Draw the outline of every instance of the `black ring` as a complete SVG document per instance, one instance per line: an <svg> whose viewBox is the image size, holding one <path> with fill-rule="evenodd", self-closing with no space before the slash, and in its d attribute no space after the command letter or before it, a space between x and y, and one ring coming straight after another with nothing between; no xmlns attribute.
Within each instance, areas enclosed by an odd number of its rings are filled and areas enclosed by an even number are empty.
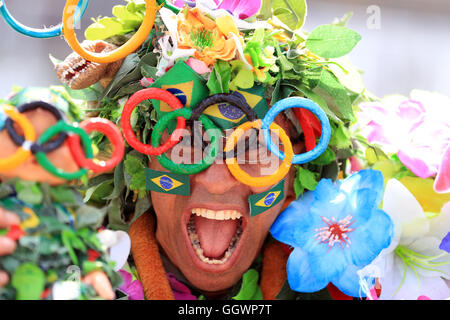
<svg viewBox="0 0 450 320"><path fill-rule="evenodd" d="M226 102L233 106L238 108L243 111L246 116L248 121L254 121L258 118L255 112L250 106L245 99L240 93L234 91L234 92L227 94L222 93L213 95L206 98L192 110L192 114L190 120L191 128L194 121L198 119L203 112L209 107L216 104ZM237 156L237 150L231 150L225 153L221 149L218 153L222 153L223 159L232 158ZM249 142L247 139L245 142L245 151L249 151ZM207 148L202 140L203 145L203 149Z"/></svg>
<svg viewBox="0 0 450 320"><path fill-rule="evenodd" d="M34 101L36 102L27 103L20 106L16 110L21 113L41 108L53 114L57 121L61 120L65 121L65 117L63 113L58 109L52 105L48 103L41 101ZM50 141L46 144L42 145L36 142L31 145L30 151L34 154L40 152L48 153L53 151L60 147L65 141L68 136L66 132L61 132L58 136L56 140ZM5 127L12 141L18 146L22 146L25 141L24 136L20 136L15 130L13 125L13 121L8 117L5 122Z"/></svg>

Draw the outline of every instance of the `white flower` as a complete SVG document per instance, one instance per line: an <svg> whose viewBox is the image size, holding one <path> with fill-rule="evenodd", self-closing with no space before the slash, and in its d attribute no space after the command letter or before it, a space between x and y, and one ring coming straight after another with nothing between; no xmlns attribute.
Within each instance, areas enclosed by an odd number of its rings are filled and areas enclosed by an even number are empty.
<svg viewBox="0 0 450 320"><path fill-rule="evenodd" d="M78 298L80 296L81 292L80 282L74 281L65 281L59 282L59 281L55 283L54 284L52 288L52 296L54 300L74 300Z"/></svg>
<svg viewBox="0 0 450 320"><path fill-rule="evenodd" d="M117 271L123 267L127 261L128 257L130 253L131 245L131 241L128 234L126 232L122 231L102 230L97 236L104 250L108 252L110 260L115 262L114 270Z"/></svg>
<svg viewBox="0 0 450 320"><path fill-rule="evenodd" d="M440 215L428 218L418 201L402 183L394 179L390 179L386 186L383 202L383 210L391 216L395 226L395 235L391 245L382 251L372 264L362 270L362 274L370 275L378 277L382 287L380 299L389 300L396 300L401 299L414 300L423 295L433 300L447 299L450 295L450 288L446 279L450 279L450 254L438 248L441 241L450 229L450 201L442 207Z"/></svg>
<svg viewBox="0 0 450 320"><path fill-rule="evenodd" d="M158 70L156 74L159 78L166 73L166 69L174 65L177 59L193 56L197 49L182 49L178 48L178 44L177 17L172 11L164 7L159 10L162 19L164 23L168 30L169 34L161 38L158 42L161 47L162 52L161 53L162 55L158 65Z"/></svg>

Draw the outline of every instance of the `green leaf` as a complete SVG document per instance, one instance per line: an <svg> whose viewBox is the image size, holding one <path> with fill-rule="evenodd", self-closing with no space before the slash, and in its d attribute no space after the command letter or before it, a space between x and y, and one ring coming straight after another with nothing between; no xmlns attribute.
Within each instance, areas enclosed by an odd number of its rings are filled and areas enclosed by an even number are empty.
<svg viewBox="0 0 450 320"><path fill-rule="evenodd" d="M210 95L221 93L221 86L218 80L215 72L212 72L210 75L209 80L208 78L207 86L210 92Z"/></svg>
<svg viewBox="0 0 450 320"><path fill-rule="evenodd" d="M241 288L238 294L231 299L238 300L262 300L262 293L258 285L259 273L254 269L249 269L243 276L242 281Z"/></svg>
<svg viewBox="0 0 450 320"><path fill-rule="evenodd" d="M299 179L295 179L294 182L294 191L296 195L296 198L299 198L300 195L303 194L303 193L305 189L302 185Z"/></svg>
<svg viewBox="0 0 450 320"><path fill-rule="evenodd" d="M345 127L341 125L338 125L337 128L333 125L332 126L332 136L330 140L330 145L336 146L337 149L345 149L351 146L351 134L349 130Z"/></svg>
<svg viewBox="0 0 450 320"><path fill-rule="evenodd" d="M229 85L231 77L231 67L229 63L225 61L221 60L216 60L213 70L207 84L211 94L225 93L229 93Z"/></svg>
<svg viewBox="0 0 450 320"><path fill-rule="evenodd" d="M275 16L293 31L298 30L304 25L305 20L307 12L307 5L305 0L273 0L272 8Z"/></svg>
<svg viewBox="0 0 450 320"><path fill-rule="evenodd" d="M345 55L352 51L355 46L362 38L357 32L342 26L334 25L323 25L318 27L311 32L306 42L306 46L311 52L324 58L337 58Z"/></svg>
<svg viewBox="0 0 450 320"><path fill-rule="evenodd" d="M72 244L73 238L77 237L74 231L69 229L67 229L62 231L61 235L61 239L64 245L68 251L68 253L72 261L77 266L79 261Z"/></svg>
<svg viewBox="0 0 450 320"><path fill-rule="evenodd" d="M108 228L114 230L119 230L128 231L129 225L125 220L122 214L122 208L123 204L121 198L115 198L109 203L108 208Z"/></svg>
<svg viewBox="0 0 450 320"><path fill-rule="evenodd" d="M261 7L260 12L259 10L259 15L257 16L258 20L267 20L271 18L272 16L272 4L273 0L262 0Z"/></svg>
<svg viewBox="0 0 450 320"><path fill-rule="evenodd" d="M125 186L124 175L124 164L122 160L116 167L114 171L114 183L113 181L114 188L111 194L110 195L103 198L105 200L111 200L116 198L119 197L123 190Z"/></svg>
<svg viewBox="0 0 450 320"><path fill-rule="evenodd" d="M17 198L22 201L29 204L41 204L43 200L43 194L38 185L36 182L26 181L18 181L15 186L16 188L17 194Z"/></svg>
<svg viewBox="0 0 450 320"><path fill-rule="evenodd" d="M254 85L254 76L252 71L246 68L243 61L236 60L231 62L232 67L231 68L231 77L232 81L230 83L229 88L232 90L237 90L238 87L242 89L251 89Z"/></svg>
<svg viewBox="0 0 450 320"><path fill-rule="evenodd" d="M78 90L71 89L69 86L65 85L64 86L71 98L80 100L89 101L98 101L98 100L100 96L100 91L95 90L95 85L84 89Z"/></svg>
<svg viewBox="0 0 450 320"><path fill-rule="evenodd" d="M17 269L14 273L11 281L12 285L17 291L16 300L39 300L44 289L45 285L45 275L43 271L36 265L32 263L25 263L20 266Z"/></svg>
<svg viewBox="0 0 450 320"><path fill-rule="evenodd" d="M298 165L297 170L297 180L299 180L302 186L306 189L311 190L311 191L315 189L318 183L317 181L314 173Z"/></svg>
<svg viewBox="0 0 450 320"><path fill-rule="evenodd" d="M366 149L365 154L365 155L367 162L370 164L368 165L372 165L380 161L387 160L388 160L388 158L384 152L380 149L378 147L370 146Z"/></svg>
<svg viewBox="0 0 450 320"><path fill-rule="evenodd" d="M340 121L340 119L329 109L326 101L319 95L305 86L303 85L295 85L295 88L300 92L307 98L313 101L320 106L325 113L332 119L336 121ZM285 84L288 85L293 85L291 84Z"/></svg>
<svg viewBox="0 0 450 320"><path fill-rule="evenodd" d="M336 158L336 156L332 149L328 148L327 148L324 153L322 153L319 157L314 160L310 162L310 164L317 165L327 165L334 161Z"/></svg>
<svg viewBox="0 0 450 320"><path fill-rule="evenodd" d="M125 165L125 171L131 178L129 186L130 190L136 190L140 192L146 192L145 170L145 166L140 160L135 157L128 154L124 163Z"/></svg>
<svg viewBox="0 0 450 320"><path fill-rule="evenodd" d="M106 214L106 208L99 209L88 205L85 205L80 207L76 210L76 214L75 227L77 229L85 227L90 227L97 228L101 225Z"/></svg>
<svg viewBox="0 0 450 320"><path fill-rule="evenodd" d="M339 117L341 119L354 121L354 117L351 100L347 93L346 89L330 71L322 69L318 77L307 79L309 80L312 91L318 95L324 100L325 100L329 110L333 112L335 116Z"/></svg>
<svg viewBox="0 0 450 320"><path fill-rule="evenodd" d="M151 202L150 197L142 197L136 201L135 209L133 217L130 223L131 224L135 221L142 215L148 211L151 207L152 206Z"/></svg>
<svg viewBox="0 0 450 320"><path fill-rule="evenodd" d="M151 66L144 63L141 66L141 73L144 77L149 78L155 79L157 78L156 74L158 70L156 67Z"/></svg>
<svg viewBox="0 0 450 320"><path fill-rule="evenodd" d="M124 29L123 25L118 19L109 17L105 17L90 25L85 31L85 38L88 40L104 40L108 38L118 34L123 34L127 32Z"/></svg>
<svg viewBox="0 0 450 320"><path fill-rule="evenodd" d="M64 186L59 186L57 187L50 188L50 194L52 198L56 203L67 204L75 204L76 202L76 198L74 192L76 192L72 189Z"/></svg>
<svg viewBox="0 0 450 320"><path fill-rule="evenodd" d="M135 12L133 12L129 11L127 7L123 5L116 5L115 7L114 5L112 12L115 17L124 24L125 28L129 28L134 29L139 27L142 21L142 16Z"/></svg>

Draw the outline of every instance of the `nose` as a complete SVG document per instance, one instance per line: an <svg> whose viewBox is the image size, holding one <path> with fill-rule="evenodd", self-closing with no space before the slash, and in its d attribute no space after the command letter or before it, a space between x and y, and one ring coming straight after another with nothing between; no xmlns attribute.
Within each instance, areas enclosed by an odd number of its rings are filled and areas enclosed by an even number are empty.
<svg viewBox="0 0 450 320"><path fill-rule="evenodd" d="M222 163L217 163L215 162L206 170L196 175L194 179L195 183L201 184L204 187L212 194L223 194L240 185L240 182L235 179L231 174L228 169L226 164Z"/></svg>

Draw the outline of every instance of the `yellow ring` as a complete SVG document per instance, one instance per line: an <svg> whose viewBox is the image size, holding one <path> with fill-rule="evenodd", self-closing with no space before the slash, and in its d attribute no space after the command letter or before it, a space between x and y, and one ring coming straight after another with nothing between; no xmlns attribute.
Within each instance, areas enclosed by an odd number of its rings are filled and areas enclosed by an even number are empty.
<svg viewBox="0 0 450 320"><path fill-rule="evenodd" d="M32 143L36 142L36 134L34 128L28 119L24 115L19 113L15 108L9 105L3 105L2 108L4 113L8 116L21 127L24 133L25 138L25 142ZM14 169L26 161L32 155L31 151L24 148L24 146L20 146L14 155L8 158L0 159L0 171L2 172Z"/></svg>
<svg viewBox="0 0 450 320"><path fill-rule="evenodd" d="M251 176L240 168L235 157L226 159L226 163L232 175L239 181L244 184L254 187L263 187L276 184L284 178L289 171L294 154L292 145L289 138L286 133L281 127L274 123L270 125L270 130L278 130L280 139L284 146L285 158L277 171L273 174L269 176L257 177L253 177ZM224 151L227 152L233 150L235 145L241 136L248 130L252 128L259 129L261 128L261 119L251 122L247 122L239 126L231 135L228 139Z"/></svg>
<svg viewBox="0 0 450 320"><path fill-rule="evenodd" d="M78 0L67 0L66 3L63 14L63 31L65 39L71 48L78 54L86 60L102 64L105 63L111 63L120 60L124 58L139 48L144 43L154 24L156 13L156 0L145 0L146 4L146 13L143 21L138 30L129 41L120 47L106 55L104 54L96 54L86 51L80 44L77 39L74 28L73 17Z"/></svg>

